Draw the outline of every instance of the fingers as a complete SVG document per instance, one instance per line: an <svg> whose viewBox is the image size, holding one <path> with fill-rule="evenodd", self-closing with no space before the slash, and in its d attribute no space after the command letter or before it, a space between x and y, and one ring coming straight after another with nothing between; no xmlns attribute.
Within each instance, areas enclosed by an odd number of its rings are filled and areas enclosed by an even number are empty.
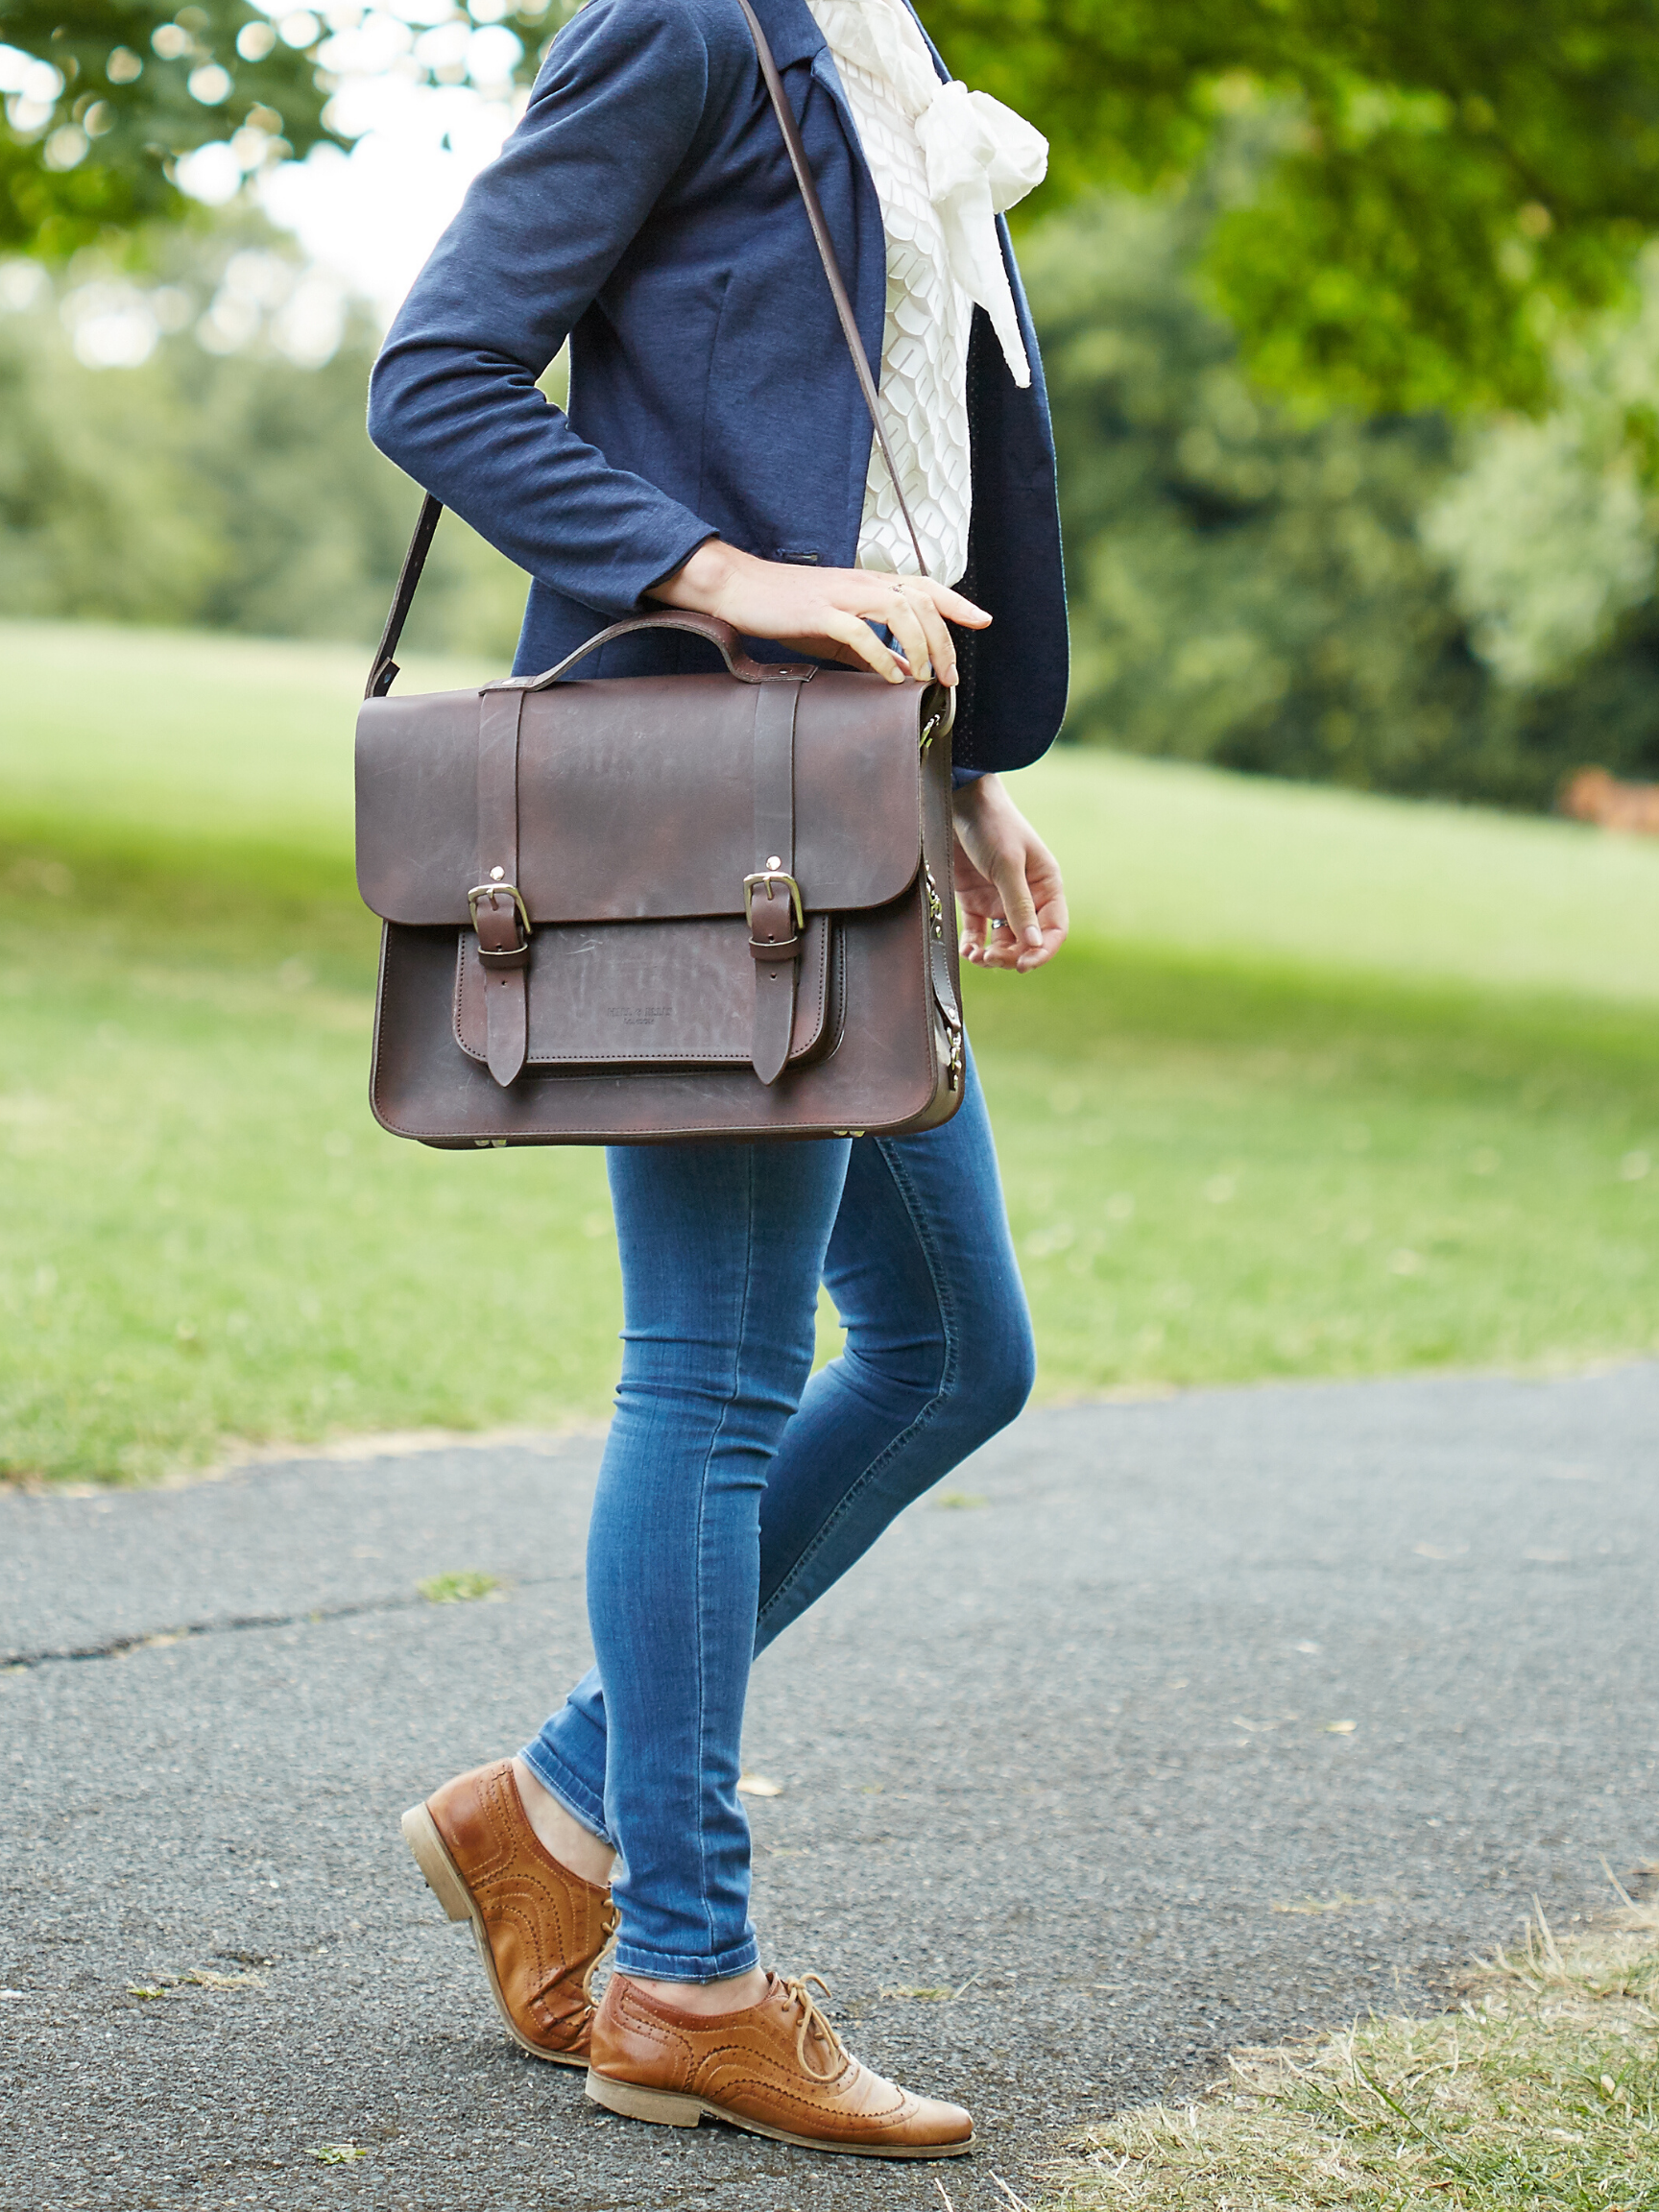
<svg viewBox="0 0 1659 2212"><path fill-rule="evenodd" d="M955 656L947 626L929 597L915 595L908 581L882 587L879 603L866 608L855 614L830 600L820 615L821 634L852 649L850 658L897 684L911 676L920 681L937 680L950 685L956 679ZM879 620L898 643L897 655L879 641L870 624Z"/></svg>
<svg viewBox="0 0 1659 2212"><path fill-rule="evenodd" d="M1053 940L1056 950L1068 936L1070 926L1069 908L1057 876L1050 894L1040 902L1039 917L1046 944Z"/></svg>
<svg viewBox="0 0 1659 2212"><path fill-rule="evenodd" d="M824 611L815 626L818 634L848 649L841 657L855 665L864 665L893 684L903 682L908 672L904 664L881 642L868 621L840 608L830 606Z"/></svg>
<svg viewBox="0 0 1659 2212"><path fill-rule="evenodd" d="M988 880L960 896L965 925L960 946L961 955L975 967L1025 973L1051 960L1066 939L1068 919L1056 871L1051 879L1036 871L1037 882L1030 880L1031 857L1021 846L988 855Z"/></svg>
<svg viewBox="0 0 1659 2212"><path fill-rule="evenodd" d="M931 594L916 592L907 583L902 591L906 602L912 609L926 638L927 659L931 673L940 683L953 686L957 679L956 652L946 621ZM917 670L926 678L928 670Z"/></svg>
<svg viewBox="0 0 1659 2212"><path fill-rule="evenodd" d="M998 916L972 923L963 932L960 944L960 955L972 965L989 968L1011 966L1018 952L1002 917Z"/></svg>
<svg viewBox="0 0 1659 2212"><path fill-rule="evenodd" d="M929 667L926 638L914 610L900 588L895 587L884 593L880 607L869 610L866 620L883 624L895 640L910 676L926 681Z"/></svg>
<svg viewBox="0 0 1659 2212"><path fill-rule="evenodd" d="M959 593L928 578L907 576L895 583L886 622L902 646L913 673L924 682L931 677L950 687L957 682L957 657L947 620L980 629L992 618Z"/></svg>
<svg viewBox="0 0 1659 2212"><path fill-rule="evenodd" d="M924 682L930 680L934 670L929 638L921 619L920 604L912 601L901 586L895 586L888 594L883 612L886 626L897 641L913 677Z"/></svg>
<svg viewBox="0 0 1659 2212"><path fill-rule="evenodd" d="M988 613L951 588L941 585L930 579L915 579L914 587L927 595L942 617L962 627L979 629L990 625L993 618Z"/></svg>
<svg viewBox="0 0 1659 2212"><path fill-rule="evenodd" d="M1043 935L1035 902L1026 879L1023 853L1017 852L997 857L990 872L1001 898L1005 920L1020 957L1042 949Z"/></svg>
<svg viewBox="0 0 1659 2212"><path fill-rule="evenodd" d="M886 624L902 648L911 674L922 682L936 680L950 687L956 683L956 656L950 633L931 597L913 589L908 579L891 589L885 612Z"/></svg>
<svg viewBox="0 0 1659 2212"><path fill-rule="evenodd" d="M992 617L962 594L928 578L859 569L827 570L769 562L711 541L650 595L668 604L716 613L746 635L775 638L790 646L871 670L890 682L933 678L950 685L956 681L956 653L948 623L980 630ZM900 647L897 656L876 637L871 624L885 626Z"/></svg>

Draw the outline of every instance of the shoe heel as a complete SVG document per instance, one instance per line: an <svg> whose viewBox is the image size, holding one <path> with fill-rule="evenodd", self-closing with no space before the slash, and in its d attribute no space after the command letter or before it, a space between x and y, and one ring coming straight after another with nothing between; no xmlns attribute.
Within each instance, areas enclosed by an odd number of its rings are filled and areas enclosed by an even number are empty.
<svg viewBox="0 0 1659 2212"><path fill-rule="evenodd" d="M431 1890L451 1921L470 1920L473 1916L472 1901L423 1802L411 1808L401 1816L401 1834Z"/></svg>
<svg viewBox="0 0 1659 2212"><path fill-rule="evenodd" d="M588 2098L619 2115L650 2123L695 2128L704 2115L701 2102L694 2096L652 2089L600 2076L590 2069L586 2079L585 2093Z"/></svg>

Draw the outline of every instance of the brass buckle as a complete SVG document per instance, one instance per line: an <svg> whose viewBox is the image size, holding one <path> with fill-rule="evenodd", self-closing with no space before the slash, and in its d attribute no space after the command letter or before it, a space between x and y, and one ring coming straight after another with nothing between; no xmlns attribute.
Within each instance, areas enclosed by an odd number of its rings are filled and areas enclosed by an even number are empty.
<svg viewBox="0 0 1659 2212"><path fill-rule="evenodd" d="M470 923L475 931L477 924L477 907L480 900L502 895L510 897L516 906L525 941L529 940L533 932L525 902L517 886L507 882L490 882L470 888L467 894Z"/></svg>
<svg viewBox="0 0 1659 2212"><path fill-rule="evenodd" d="M805 927L803 900L799 885L793 876L781 870L765 870L746 876L743 881L745 918L753 934L753 907L757 890L763 885L769 902L775 897L774 885L785 886L793 907L797 930Z"/></svg>
<svg viewBox="0 0 1659 2212"><path fill-rule="evenodd" d="M472 887L468 894L469 917L476 934L478 924L479 902L501 895L511 898L517 911L516 945L495 950L486 947L480 937L477 948L480 964L488 972L524 968L528 962L532 929L524 900L517 885L502 882L492 882Z"/></svg>

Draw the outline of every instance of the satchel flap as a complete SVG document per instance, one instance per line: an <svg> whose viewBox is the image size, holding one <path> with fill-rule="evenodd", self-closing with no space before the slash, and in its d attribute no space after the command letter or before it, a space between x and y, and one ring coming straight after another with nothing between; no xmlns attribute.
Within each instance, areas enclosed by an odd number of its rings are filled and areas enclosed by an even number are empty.
<svg viewBox="0 0 1659 2212"><path fill-rule="evenodd" d="M754 853L754 686L717 674L565 683L524 697L518 750L519 885L533 924L651 920L742 913L744 878L767 857ZM896 899L915 879L921 850L919 736L923 685L891 685L874 674L822 669L801 686L795 739L796 875L807 908L823 912L869 908ZM366 700L358 715L356 754L358 884L366 903L386 921L414 926L468 925L467 890L478 881L477 757L480 693L469 691Z"/></svg>

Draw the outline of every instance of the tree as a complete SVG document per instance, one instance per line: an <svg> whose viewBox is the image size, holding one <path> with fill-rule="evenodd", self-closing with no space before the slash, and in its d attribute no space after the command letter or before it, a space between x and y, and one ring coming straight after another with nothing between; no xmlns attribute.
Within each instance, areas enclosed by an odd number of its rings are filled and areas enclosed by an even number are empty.
<svg viewBox="0 0 1659 2212"><path fill-rule="evenodd" d="M1155 191L1194 175L1242 132L1262 156L1238 167L1236 202L1214 228L1205 264L1213 298L1240 332L1251 373L1270 385L1372 410L1547 405L1556 336L1621 296L1641 242L1659 230L1659 0L922 0L923 12L959 74L1033 115L1052 138L1054 182L1037 204L1053 209L1086 184ZM251 162L268 149L301 152L329 134L330 49L318 17L299 6L274 23L241 0L199 0L167 14L166 0L0 0L0 89L12 93L0 144L0 244L59 255L104 230L182 212L171 166L193 148L227 141ZM520 37L522 78L562 8L476 0L417 42L416 64L441 79L456 67L428 44L435 34L503 23ZM333 0L328 26L347 31L364 12L358 0Z"/></svg>
<svg viewBox="0 0 1659 2212"><path fill-rule="evenodd" d="M1659 355L1659 264L1644 269L1647 313L1609 331L1570 375L1565 407L1539 423L1514 421L1461 431L1443 415L1363 417L1277 407L1240 373L1236 334L1203 305L1189 278L1210 221L1202 196L1098 198L1044 224L1027 242L1026 275L1045 356L1058 443L1073 655L1070 739L1355 787L1542 807L1586 760L1645 780L1659 772L1659 604L1653 596L1654 547L1617 442L1616 414L1625 389L1653 390Z"/></svg>
<svg viewBox="0 0 1659 2212"><path fill-rule="evenodd" d="M1152 190L1192 173L1230 117L1279 119L1274 156L1214 231L1205 263L1213 296L1240 333L1258 380L1374 410L1543 405L1551 389L1550 346L1559 329L1622 294L1638 246L1659 228L1659 7L1654 0L923 0L927 19L960 74L1033 115L1050 135L1062 193L1088 181Z"/></svg>
<svg viewBox="0 0 1659 2212"><path fill-rule="evenodd" d="M141 366L110 373L77 360L60 317L47 305L0 318L0 615L139 622L351 640L368 647L385 618L413 513L409 481L372 446L363 432L364 391L374 349L373 332L358 325L322 367L297 367L265 337L231 354L207 353L184 330L162 340ZM517 637L526 579L451 516L439 533L411 623L410 650L467 650L505 666ZM170 276L210 287L226 254L224 240L162 242Z"/></svg>
<svg viewBox="0 0 1659 2212"><path fill-rule="evenodd" d="M174 179L178 158L207 143L229 142L249 168L287 149L301 154L327 132L322 118L325 96L311 57L324 32L316 16L301 12L285 18L282 33L241 0L210 0L171 12L162 0L0 0L8 126L0 137L0 244L59 258L110 230L127 231L150 220L179 220L187 204Z"/></svg>
<svg viewBox="0 0 1659 2212"><path fill-rule="evenodd" d="M320 140L348 143L329 114L331 40L368 12L361 5L274 6L269 15L242 0L196 0L173 10L166 0L0 0L0 91L9 95L0 138L0 245L58 260L89 242L185 217L189 203L176 181L179 160L209 145L228 180L272 159L303 155ZM545 36L548 0L475 0L471 17L457 8L449 20L464 32L507 24L508 74L534 72L537 42ZM428 78L450 82L466 68L432 53L411 64ZM407 47L417 36L400 19L385 19Z"/></svg>

